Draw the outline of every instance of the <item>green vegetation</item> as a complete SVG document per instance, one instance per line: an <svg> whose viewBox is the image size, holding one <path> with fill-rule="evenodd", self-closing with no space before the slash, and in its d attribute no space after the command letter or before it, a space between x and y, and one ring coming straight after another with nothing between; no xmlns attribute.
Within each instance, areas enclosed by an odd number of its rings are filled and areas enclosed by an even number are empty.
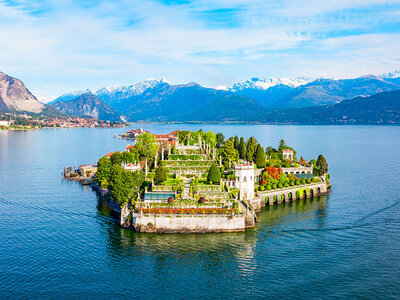
<svg viewBox="0 0 400 300"><path fill-rule="evenodd" d="M219 183L221 178L221 174L219 169L216 163L213 163L211 167L210 168L207 178L208 182L215 183Z"/></svg>
<svg viewBox="0 0 400 300"><path fill-rule="evenodd" d="M161 165L157 167L155 171L155 175L154 180L156 184L160 184L166 181L167 179L167 172L166 168L165 168Z"/></svg>
<svg viewBox="0 0 400 300"><path fill-rule="evenodd" d="M264 168L266 165L266 160L264 151L260 144L258 144L257 147L255 155L255 159L254 161L257 167L260 168Z"/></svg>
<svg viewBox="0 0 400 300"><path fill-rule="evenodd" d="M110 181L109 185L111 197L111 199L115 201L122 207L131 200L136 200L137 196L144 181L144 173L141 171L132 172L124 170L121 166L113 165L111 169Z"/></svg>

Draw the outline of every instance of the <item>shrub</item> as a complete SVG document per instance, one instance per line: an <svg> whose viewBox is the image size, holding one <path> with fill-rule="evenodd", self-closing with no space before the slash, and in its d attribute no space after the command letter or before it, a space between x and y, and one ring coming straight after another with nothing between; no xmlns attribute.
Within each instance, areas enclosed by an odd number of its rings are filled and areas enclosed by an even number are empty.
<svg viewBox="0 0 400 300"><path fill-rule="evenodd" d="M293 180L290 181L290 186L294 186L295 185L295 181Z"/></svg>
<svg viewBox="0 0 400 300"><path fill-rule="evenodd" d="M306 181L307 183L311 183L311 179L307 179Z"/></svg>
<svg viewBox="0 0 400 300"><path fill-rule="evenodd" d="M290 186L288 182L285 182L284 186L287 187L289 187Z"/></svg>
<svg viewBox="0 0 400 300"><path fill-rule="evenodd" d="M271 185L268 185L266 186L267 190L271 190Z"/></svg>
<svg viewBox="0 0 400 300"><path fill-rule="evenodd" d="M155 173L154 180L156 184L160 184L165 181L167 180L167 173L166 169L162 166L161 165L157 167Z"/></svg>
<svg viewBox="0 0 400 300"><path fill-rule="evenodd" d="M175 200L171 197L168 198L168 203L173 203L174 201Z"/></svg>
<svg viewBox="0 0 400 300"><path fill-rule="evenodd" d="M272 189L276 189L277 188L277 184L273 184L272 187Z"/></svg>
<svg viewBox="0 0 400 300"><path fill-rule="evenodd" d="M216 163L213 163L210 168L209 171L207 178L208 181L212 183L219 183L221 178L221 173Z"/></svg>
<svg viewBox="0 0 400 300"><path fill-rule="evenodd" d="M260 186L259 189L260 191L264 191L265 189L265 187L264 186ZM267 188L268 188L268 187L267 186Z"/></svg>
<svg viewBox="0 0 400 300"><path fill-rule="evenodd" d="M284 187L283 186L282 183L278 183L277 187L280 188Z"/></svg>
<svg viewBox="0 0 400 300"><path fill-rule="evenodd" d="M302 184L305 184L306 183L306 179L304 177L301 181Z"/></svg>

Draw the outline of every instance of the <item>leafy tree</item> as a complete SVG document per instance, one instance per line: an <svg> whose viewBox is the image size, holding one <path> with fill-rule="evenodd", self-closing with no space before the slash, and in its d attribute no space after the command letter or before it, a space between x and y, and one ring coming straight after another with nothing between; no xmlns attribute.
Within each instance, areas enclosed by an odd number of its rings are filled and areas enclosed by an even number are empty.
<svg viewBox="0 0 400 300"><path fill-rule="evenodd" d="M240 140L238 148L239 153L239 157L242 159L246 159L246 144L243 137L241 137Z"/></svg>
<svg viewBox="0 0 400 300"><path fill-rule="evenodd" d="M125 152L122 153L122 162L127 163L134 163L138 161L138 158L137 153L125 151Z"/></svg>
<svg viewBox="0 0 400 300"><path fill-rule="evenodd" d="M232 139L228 139L224 144L221 150L222 160L222 162L225 167L225 168L229 168L229 162L231 162L231 165L237 161L239 157L238 151L234 148L234 143Z"/></svg>
<svg viewBox="0 0 400 300"><path fill-rule="evenodd" d="M155 176L154 179L156 184L160 184L165 181L167 180L167 172L166 168L161 165L160 165L156 168L155 172Z"/></svg>
<svg viewBox="0 0 400 300"><path fill-rule="evenodd" d="M154 158L159 148L157 143L156 136L152 134L148 133L145 133L138 136L137 139L135 147L137 149L139 156L141 160Z"/></svg>
<svg viewBox="0 0 400 300"><path fill-rule="evenodd" d="M206 143L211 147L214 148L216 144L217 139L215 134L211 131L210 131L206 133L205 138Z"/></svg>
<svg viewBox="0 0 400 300"><path fill-rule="evenodd" d="M106 157L101 157L97 164L97 170L95 178L95 180L98 184L102 184L103 181L108 182L110 178L111 169L112 165L110 159Z"/></svg>
<svg viewBox="0 0 400 300"><path fill-rule="evenodd" d="M133 172L129 171L125 171L122 167L117 165L113 165L111 169L110 184L109 183L110 189L111 199L118 203L122 207L130 200L135 198L135 195L139 192L142 185L144 181L144 173L141 171L137 171Z"/></svg>
<svg viewBox="0 0 400 300"><path fill-rule="evenodd" d="M322 154L320 154L317 159L316 164L321 174L327 173L328 171L328 166L327 162L325 158Z"/></svg>
<svg viewBox="0 0 400 300"><path fill-rule="evenodd" d="M216 163L213 163L210 168L208 173L207 180L209 182L215 183L219 183L221 178L221 174L219 169Z"/></svg>
<svg viewBox="0 0 400 300"><path fill-rule="evenodd" d="M254 156L256 149L257 145L257 141L254 137L250 137L247 141L246 146L246 160L250 162L252 162L254 158Z"/></svg>
<svg viewBox="0 0 400 300"><path fill-rule="evenodd" d="M110 160L112 165L118 165L120 166L122 162L122 154L118 151L116 152L115 152L111 155Z"/></svg>
<svg viewBox="0 0 400 300"><path fill-rule="evenodd" d="M255 164L256 164L258 168L264 168L266 165L266 160L264 151L260 144L258 144L256 149L255 158Z"/></svg>
<svg viewBox="0 0 400 300"><path fill-rule="evenodd" d="M234 148L237 150L239 150L239 139L237 135L235 135L234 140Z"/></svg>
<svg viewBox="0 0 400 300"><path fill-rule="evenodd" d="M224 135L221 133L217 133L216 136L216 146L217 148L221 148L224 143L225 139Z"/></svg>
<svg viewBox="0 0 400 300"><path fill-rule="evenodd" d="M283 140L285 139L281 139L279 143L278 151L279 150L280 151L284 149L285 149L286 145L285 141Z"/></svg>

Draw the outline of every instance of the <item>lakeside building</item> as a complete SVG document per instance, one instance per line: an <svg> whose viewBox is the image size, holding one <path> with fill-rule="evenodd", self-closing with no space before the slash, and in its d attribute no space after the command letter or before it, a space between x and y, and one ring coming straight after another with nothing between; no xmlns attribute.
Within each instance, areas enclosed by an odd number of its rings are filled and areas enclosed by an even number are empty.
<svg viewBox="0 0 400 300"><path fill-rule="evenodd" d="M284 159L288 159L292 161L293 161L294 157L294 154L292 149L284 149L280 152L282 152L282 155Z"/></svg>

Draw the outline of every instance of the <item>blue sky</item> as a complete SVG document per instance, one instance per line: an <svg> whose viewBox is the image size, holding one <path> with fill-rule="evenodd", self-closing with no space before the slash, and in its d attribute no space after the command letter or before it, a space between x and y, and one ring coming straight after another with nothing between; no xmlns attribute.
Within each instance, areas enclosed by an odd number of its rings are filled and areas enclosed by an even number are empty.
<svg viewBox="0 0 400 300"><path fill-rule="evenodd" d="M0 71L21 79L35 95L51 98L72 90L129 84L149 78L164 78L173 83L185 83L193 81L209 87L228 85L254 77L319 77L350 78L368 74L380 74L400 69L400 0L341 0L329 1L315 0L279 1L257 0L144 1L84 1L57 0L53 1L16 1L0 0Z"/></svg>

